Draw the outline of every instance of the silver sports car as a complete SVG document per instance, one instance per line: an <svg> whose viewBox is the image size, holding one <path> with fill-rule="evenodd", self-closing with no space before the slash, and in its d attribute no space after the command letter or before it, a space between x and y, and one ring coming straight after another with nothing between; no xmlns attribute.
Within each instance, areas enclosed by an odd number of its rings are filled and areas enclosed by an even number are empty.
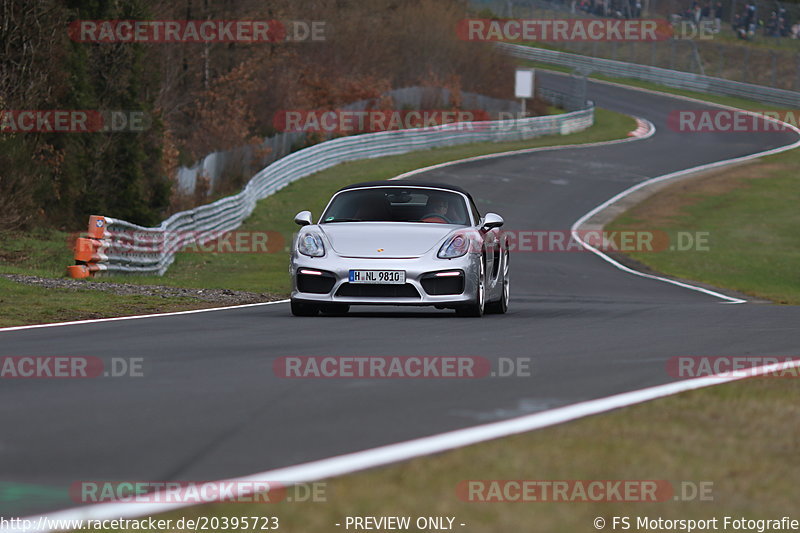
<svg viewBox="0 0 800 533"><path fill-rule="evenodd" d="M499 228L505 223L499 215L487 212L482 218L468 192L457 186L407 181L382 181L355 184L345 187L334 194L317 223L313 225L311 212L302 210L294 219L301 227L293 242L290 270L292 278L291 309L295 316L312 316L318 313L342 314L348 312L351 305L425 305L455 309L458 315L480 317L486 312L505 313L509 302L509 260L508 245Z"/></svg>

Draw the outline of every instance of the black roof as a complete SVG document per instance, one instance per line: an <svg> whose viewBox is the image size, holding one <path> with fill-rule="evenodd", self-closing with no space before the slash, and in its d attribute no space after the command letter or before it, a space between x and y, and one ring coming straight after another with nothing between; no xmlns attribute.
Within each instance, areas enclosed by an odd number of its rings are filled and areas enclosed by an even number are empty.
<svg viewBox="0 0 800 533"><path fill-rule="evenodd" d="M459 186L434 182L405 180L382 180L380 181L371 181L352 184L342 188L337 192L355 188L376 187L390 187L403 188L404 186L413 187L423 187L436 188L454 191L464 194L471 200L472 198L469 192Z"/></svg>

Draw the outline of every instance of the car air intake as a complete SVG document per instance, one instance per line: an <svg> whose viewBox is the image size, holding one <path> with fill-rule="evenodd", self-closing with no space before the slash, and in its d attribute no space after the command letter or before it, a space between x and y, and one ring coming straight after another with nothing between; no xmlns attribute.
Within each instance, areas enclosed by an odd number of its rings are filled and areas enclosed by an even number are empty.
<svg viewBox="0 0 800 533"><path fill-rule="evenodd" d="M322 271L310 271L313 272L319 272L314 274L302 273L302 268L297 275L297 285L298 291L307 293L320 294L326 294L330 292L335 284L336 279L333 273Z"/></svg>
<svg viewBox="0 0 800 533"><path fill-rule="evenodd" d="M430 295L454 295L464 293L464 276L461 271L456 275L437 276L436 274L426 274L421 280L421 284L426 293Z"/></svg>

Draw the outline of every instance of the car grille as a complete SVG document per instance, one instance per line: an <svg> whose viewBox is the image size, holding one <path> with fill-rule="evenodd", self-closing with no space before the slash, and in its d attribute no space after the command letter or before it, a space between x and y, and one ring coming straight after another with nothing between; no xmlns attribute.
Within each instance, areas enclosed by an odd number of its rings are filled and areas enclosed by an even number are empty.
<svg viewBox="0 0 800 533"><path fill-rule="evenodd" d="M343 283L336 292L336 296L363 297L379 297L388 298L403 297L420 298L419 293L413 285L409 284L375 284Z"/></svg>

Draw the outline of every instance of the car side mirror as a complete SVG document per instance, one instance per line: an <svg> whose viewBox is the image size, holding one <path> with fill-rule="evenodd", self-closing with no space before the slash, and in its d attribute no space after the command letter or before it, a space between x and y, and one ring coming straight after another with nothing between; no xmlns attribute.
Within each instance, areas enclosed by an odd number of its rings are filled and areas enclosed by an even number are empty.
<svg viewBox="0 0 800 533"><path fill-rule="evenodd" d="M482 226L483 229L488 230L495 228L498 228L504 225L504 220L501 216L494 213L487 213L484 218Z"/></svg>
<svg viewBox="0 0 800 533"><path fill-rule="evenodd" d="M306 210L307 211L302 211L297 214L294 219L295 223L301 226L312 225L312 216L311 212Z"/></svg>

